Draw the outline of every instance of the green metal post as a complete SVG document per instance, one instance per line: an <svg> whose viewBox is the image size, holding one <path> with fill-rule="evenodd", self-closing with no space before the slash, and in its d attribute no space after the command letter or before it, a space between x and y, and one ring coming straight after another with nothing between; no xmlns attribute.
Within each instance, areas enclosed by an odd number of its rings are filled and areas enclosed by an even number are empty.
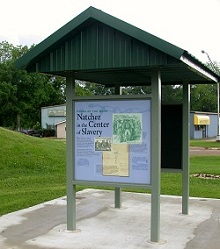
<svg viewBox="0 0 220 249"><path fill-rule="evenodd" d="M66 77L66 134L67 166L66 172L67 182L67 230L76 230L76 187L73 183L74 171L75 173L74 166L73 154L74 148L74 137L73 130L74 126L73 119L73 97L75 93L75 80L71 75Z"/></svg>
<svg viewBox="0 0 220 249"><path fill-rule="evenodd" d="M119 187L115 187L115 208L121 208L121 188ZM115 94L118 95L122 95L122 87L121 89L120 85L115 85Z"/></svg>
<svg viewBox="0 0 220 249"><path fill-rule="evenodd" d="M160 238L160 191L161 183L160 185L161 177L161 77L159 69L154 69L151 74L152 102L152 111L151 144L152 145L151 172L152 172L151 177L152 192L151 197L151 242L159 242Z"/></svg>
<svg viewBox="0 0 220 249"><path fill-rule="evenodd" d="M121 208L121 188L119 187L115 187L115 208Z"/></svg>
<svg viewBox="0 0 220 249"><path fill-rule="evenodd" d="M182 176L182 214L188 214L189 210L189 159L189 150L190 138L189 140L190 134L190 84L184 82L183 87L183 129L182 134L183 134L182 155L182 160L183 166L182 164L183 169Z"/></svg>

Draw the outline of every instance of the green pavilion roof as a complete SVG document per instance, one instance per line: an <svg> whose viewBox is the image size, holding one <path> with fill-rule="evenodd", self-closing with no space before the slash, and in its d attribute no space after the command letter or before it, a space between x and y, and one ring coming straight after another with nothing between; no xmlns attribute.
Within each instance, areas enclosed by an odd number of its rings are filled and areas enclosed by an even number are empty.
<svg viewBox="0 0 220 249"><path fill-rule="evenodd" d="M151 78L151 71L155 68L160 68L161 74L162 84L181 84L186 81L192 84L211 83L219 81L219 76L185 50L136 27L91 6L40 43L19 59L14 63L18 68L25 69L30 72L37 72L65 76L72 73L76 79L104 84L109 86L117 84L122 85L145 85L150 84Z"/></svg>

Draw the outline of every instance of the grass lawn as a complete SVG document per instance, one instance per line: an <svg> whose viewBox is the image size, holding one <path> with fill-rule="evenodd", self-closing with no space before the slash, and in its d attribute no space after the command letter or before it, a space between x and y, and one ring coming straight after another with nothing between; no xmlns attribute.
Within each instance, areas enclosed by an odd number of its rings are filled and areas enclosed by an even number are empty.
<svg viewBox="0 0 220 249"><path fill-rule="evenodd" d="M207 174L220 175L220 156L190 156L190 196L193 197L219 198L220 198L220 179L203 179L191 176L194 174ZM161 194L182 195L182 175L180 174L166 173L162 173L161 182Z"/></svg>
<svg viewBox="0 0 220 249"><path fill-rule="evenodd" d="M60 140L44 138L37 138L29 136L16 132L10 131L0 127L0 189L0 215L1 215L37 204L46 201L62 196L66 194L66 145L64 140ZM199 179L194 177L190 177L190 196L220 198L220 180L208 179ZM190 171L191 174L198 173L203 173L220 175L220 156L194 156L189 159L191 164ZM182 183L181 174L169 173L162 173L161 182L161 194L174 195L182 195ZM205 147L210 141L197 141L191 141L191 146L200 146ZM150 192L142 189L125 189L129 191L144 192ZM82 189L82 186L77 186L78 190ZM216 148L216 142L211 143Z"/></svg>
<svg viewBox="0 0 220 249"><path fill-rule="evenodd" d="M215 140L191 140L190 142L190 146L193 147L201 147L208 148L213 147L211 148L216 148L220 149L220 142L216 142Z"/></svg>
<svg viewBox="0 0 220 249"><path fill-rule="evenodd" d="M0 177L0 215L37 204L66 194L65 179L66 156L65 151L65 141L58 141L51 139L42 139L29 136L19 133L0 128Z"/></svg>

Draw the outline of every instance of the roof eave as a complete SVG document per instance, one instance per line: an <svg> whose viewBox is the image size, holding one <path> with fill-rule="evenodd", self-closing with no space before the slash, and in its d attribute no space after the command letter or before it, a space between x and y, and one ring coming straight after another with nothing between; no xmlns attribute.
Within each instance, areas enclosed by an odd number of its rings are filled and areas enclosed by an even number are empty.
<svg viewBox="0 0 220 249"><path fill-rule="evenodd" d="M198 60L186 51L185 50L183 54L180 59L180 60L187 65L192 70L206 78L210 81L210 80L216 82L220 82L220 79L219 75L218 75L210 69L206 67L203 63Z"/></svg>

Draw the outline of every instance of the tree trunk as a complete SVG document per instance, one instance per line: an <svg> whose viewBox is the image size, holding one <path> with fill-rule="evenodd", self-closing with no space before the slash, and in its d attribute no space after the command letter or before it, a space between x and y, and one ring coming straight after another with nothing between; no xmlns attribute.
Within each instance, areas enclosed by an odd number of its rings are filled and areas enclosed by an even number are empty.
<svg viewBox="0 0 220 249"><path fill-rule="evenodd" d="M17 131L20 131L21 130L20 119L21 121L20 115L21 114L17 113Z"/></svg>

